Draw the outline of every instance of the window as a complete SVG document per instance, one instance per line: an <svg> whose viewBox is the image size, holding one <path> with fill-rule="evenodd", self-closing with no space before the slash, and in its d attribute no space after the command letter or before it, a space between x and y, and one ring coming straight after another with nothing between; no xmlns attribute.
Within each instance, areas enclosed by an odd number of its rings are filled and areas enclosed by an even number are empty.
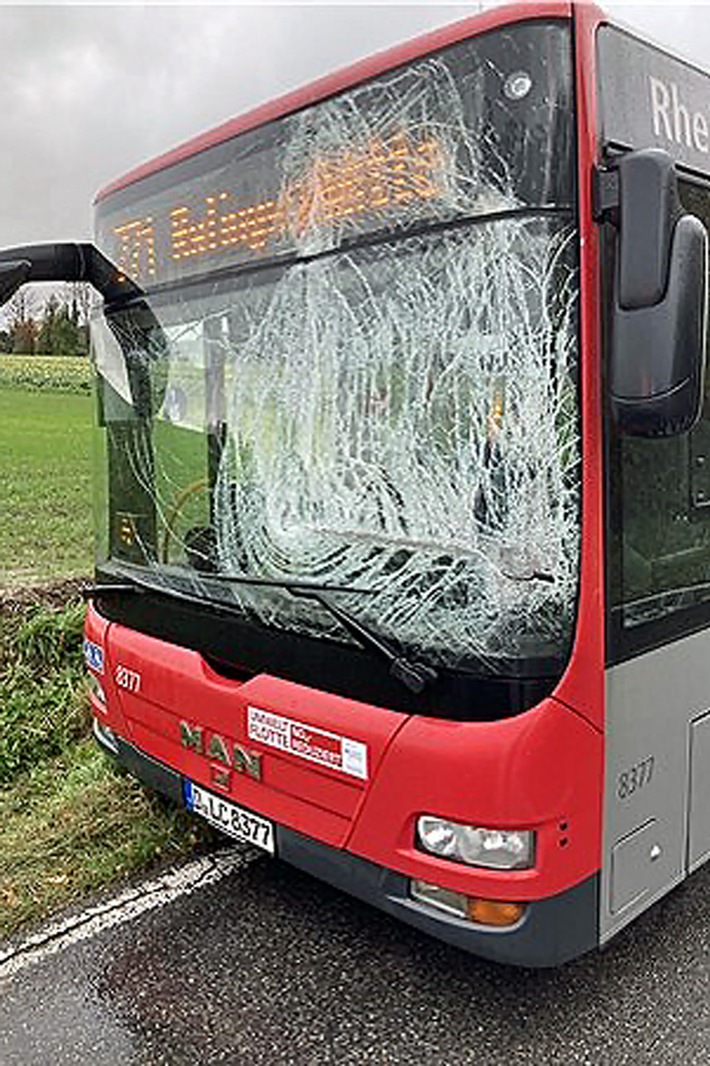
<svg viewBox="0 0 710 1066"><path fill-rule="evenodd" d="M663 643L710 622L710 375L706 375L704 408L700 422L691 433L668 439L648 440L617 436L611 426L608 526L609 556L609 591L612 614L611 639L620 658ZM700 218L710 233L710 186L681 181L681 198L685 209Z"/></svg>

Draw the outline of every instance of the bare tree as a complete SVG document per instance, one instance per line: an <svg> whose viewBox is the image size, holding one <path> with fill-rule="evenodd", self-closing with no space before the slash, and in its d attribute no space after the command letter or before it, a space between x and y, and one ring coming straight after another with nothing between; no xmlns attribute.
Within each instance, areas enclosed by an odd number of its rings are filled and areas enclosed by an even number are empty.
<svg viewBox="0 0 710 1066"><path fill-rule="evenodd" d="M23 286L13 296L4 309L9 332L12 339L12 351L23 354L34 354L38 330L38 324L36 320L37 304L36 296L28 286Z"/></svg>
<svg viewBox="0 0 710 1066"><path fill-rule="evenodd" d="M70 309L71 316L76 325L85 327L89 322L93 298L92 286L85 282L71 282L64 285L63 301Z"/></svg>

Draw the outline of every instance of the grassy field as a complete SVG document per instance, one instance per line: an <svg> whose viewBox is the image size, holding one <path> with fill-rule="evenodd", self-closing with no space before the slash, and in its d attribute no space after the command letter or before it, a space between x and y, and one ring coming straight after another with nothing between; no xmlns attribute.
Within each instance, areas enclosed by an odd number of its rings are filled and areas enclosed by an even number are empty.
<svg viewBox="0 0 710 1066"><path fill-rule="evenodd" d="M175 858L212 839L209 833L178 809L169 807L116 768L92 741L81 646L83 607L70 583L51 589L0 596L0 938L95 890L170 858Z"/></svg>
<svg viewBox="0 0 710 1066"><path fill-rule="evenodd" d="M50 390L70 393L89 394L91 390L91 367L88 359L76 357L67 358L54 356L29 356L0 354L0 391L9 388L31 391L43 391Z"/></svg>
<svg viewBox="0 0 710 1066"><path fill-rule="evenodd" d="M14 356L11 373L7 357L0 357L0 738L0 938L84 895L211 840L210 832L141 788L134 780L119 772L92 741L81 646L84 607L77 593L78 582L64 580L75 575L90 576L92 560L90 469L92 400L82 389L68 387L69 369L59 367L50 381L34 357L25 357L25 370ZM26 388L27 375L35 375L35 384Z"/></svg>
<svg viewBox="0 0 710 1066"><path fill-rule="evenodd" d="M29 392L20 388L0 388L0 536L0 587L21 586L45 580L90 572L92 559L91 484L90 469L92 402L90 396L61 393L57 391Z"/></svg>

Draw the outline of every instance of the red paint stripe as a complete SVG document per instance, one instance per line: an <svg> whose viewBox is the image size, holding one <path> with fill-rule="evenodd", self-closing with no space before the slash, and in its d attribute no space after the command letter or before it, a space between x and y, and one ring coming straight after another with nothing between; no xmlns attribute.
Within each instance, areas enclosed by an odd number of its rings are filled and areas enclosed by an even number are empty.
<svg viewBox="0 0 710 1066"><path fill-rule="evenodd" d="M145 178L226 141L235 136L302 109L398 66L462 40L501 26L523 21L547 18L571 18L573 4L559 0L547 0L543 2L518 3L482 13L446 26L357 62L226 122L133 169L98 192L95 198L95 205L112 194Z"/></svg>
<svg viewBox="0 0 710 1066"><path fill-rule="evenodd" d="M604 559L603 443L600 299L598 229L592 218L592 170L598 159L596 36L598 26L606 20L604 14L592 4L577 5L575 23L578 132L578 172L580 223L580 316L582 382L582 548L579 599L575 640L569 663L554 696L602 730L604 723ZM603 794L600 781L599 800Z"/></svg>

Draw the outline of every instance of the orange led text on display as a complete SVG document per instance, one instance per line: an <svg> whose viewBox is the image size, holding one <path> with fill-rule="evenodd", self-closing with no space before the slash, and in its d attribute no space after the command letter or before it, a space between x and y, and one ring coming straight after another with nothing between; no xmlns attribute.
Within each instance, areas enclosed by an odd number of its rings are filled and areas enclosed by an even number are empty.
<svg viewBox="0 0 710 1066"><path fill-rule="evenodd" d="M169 258L174 262L208 256L238 248L258 252L289 237L298 240L324 226L360 216L382 212L442 196L443 151L434 139L412 140L405 132L385 140L372 139L364 148L349 150L316 160L305 176L287 185L279 196L242 207L235 206L232 192L222 191L208 193L199 202L200 218L193 207L181 203L169 210ZM116 257L120 270L133 277L153 278L156 274L156 239L153 217L126 221L112 230L117 241Z"/></svg>
<svg viewBox="0 0 710 1066"><path fill-rule="evenodd" d="M156 273L155 237L152 216L146 218L131 220L115 228L114 233L118 241L118 249L117 262L123 275L135 277L154 277Z"/></svg>

